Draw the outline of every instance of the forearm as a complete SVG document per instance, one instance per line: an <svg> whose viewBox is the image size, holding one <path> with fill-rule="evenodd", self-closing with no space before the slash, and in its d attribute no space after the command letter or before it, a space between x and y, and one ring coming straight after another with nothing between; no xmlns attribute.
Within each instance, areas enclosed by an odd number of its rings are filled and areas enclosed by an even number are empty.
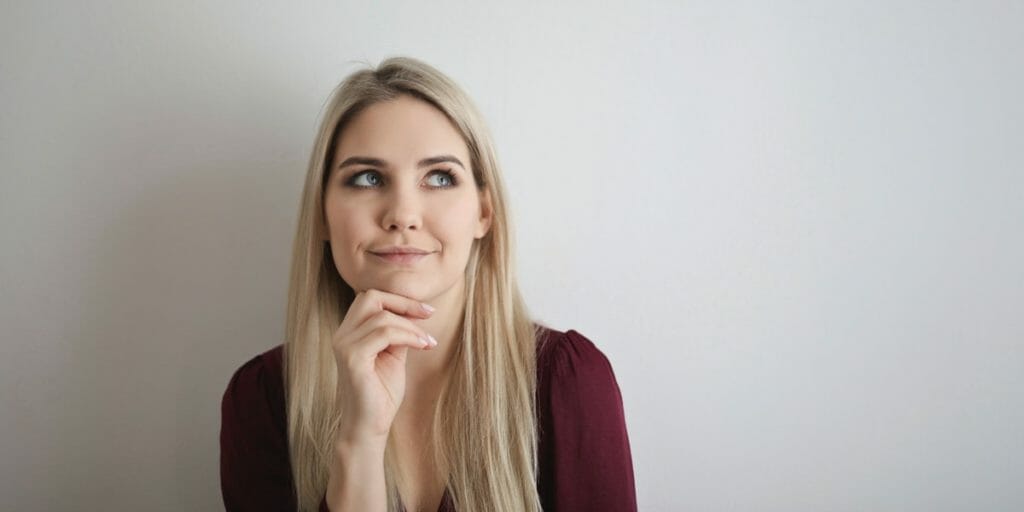
<svg viewBox="0 0 1024 512"><path fill-rule="evenodd" d="M335 446L335 456L330 468L326 499L327 506L333 512L353 512L357 511L378 512L386 512L387 502L384 469L384 446L370 443L359 444L339 442Z"/></svg>

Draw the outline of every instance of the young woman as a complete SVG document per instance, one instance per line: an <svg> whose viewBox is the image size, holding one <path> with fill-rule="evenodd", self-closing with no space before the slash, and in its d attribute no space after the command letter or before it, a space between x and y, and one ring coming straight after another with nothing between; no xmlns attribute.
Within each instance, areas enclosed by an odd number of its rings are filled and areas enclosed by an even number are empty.
<svg viewBox="0 0 1024 512"><path fill-rule="evenodd" d="M511 221L499 166L486 125L466 94L444 74L413 58L389 58L374 69L357 71L342 82L327 106L315 142L307 174L293 250L285 342L249 360L234 373L223 396L220 457L222 492L227 510L374 511L625 511L636 510L633 469L620 392L608 358L588 339L575 330L559 331L531 320L515 280Z"/></svg>

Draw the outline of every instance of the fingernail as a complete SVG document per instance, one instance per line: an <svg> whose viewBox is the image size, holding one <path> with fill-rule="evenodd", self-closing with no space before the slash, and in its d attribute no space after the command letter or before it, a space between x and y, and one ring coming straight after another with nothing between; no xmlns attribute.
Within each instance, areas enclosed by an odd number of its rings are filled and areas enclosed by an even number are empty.
<svg viewBox="0 0 1024 512"><path fill-rule="evenodd" d="M431 313L435 311L435 308L425 303L421 303L421 307L426 311Z"/></svg>
<svg viewBox="0 0 1024 512"><path fill-rule="evenodd" d="M437 346L438 344L437 340L432 336L433 335L428 334L428 337L432 345L433 346Z"/></svg>

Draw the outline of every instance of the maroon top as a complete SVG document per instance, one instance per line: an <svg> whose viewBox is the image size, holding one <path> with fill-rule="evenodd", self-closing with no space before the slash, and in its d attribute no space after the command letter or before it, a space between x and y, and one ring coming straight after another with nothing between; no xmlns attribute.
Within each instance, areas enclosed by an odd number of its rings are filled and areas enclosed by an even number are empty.
<svg viewBox="0 0 1024 512"><path fill-rule="evenodd" d="M636 511L633 468L620 391L609 360L591 341L575 330L565 332L544 328L538 343L538 489L541 505L545 511ZM279 345L244 363L233 375L223 396L220 441L221 486L226 511L292 511L296 509L288 446L282 365L283 346ZM455 512L447 488L438 512ZM330 512L322 498L319 510Z"/></svg>

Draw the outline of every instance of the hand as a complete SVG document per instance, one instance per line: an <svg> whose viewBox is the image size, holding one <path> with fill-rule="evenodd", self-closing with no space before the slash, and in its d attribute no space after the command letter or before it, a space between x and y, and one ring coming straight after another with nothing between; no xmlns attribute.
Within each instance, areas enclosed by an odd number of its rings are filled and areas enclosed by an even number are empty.
<svg viewBox="0 0 1024 512"><path fill-rule="evenodd" d="M334 334L332 344L338 370L338 387L337 394L342 416L336 441L354 445L373 443L381 447L385 445L391 425L404 397L405 389L405 369L407 350L411 347L415 349L431 349L435 344L428 341L429 335L409 318L427 318L431 315L418 301L396 294L371 289L357 294L340 325Z"/></svg>

